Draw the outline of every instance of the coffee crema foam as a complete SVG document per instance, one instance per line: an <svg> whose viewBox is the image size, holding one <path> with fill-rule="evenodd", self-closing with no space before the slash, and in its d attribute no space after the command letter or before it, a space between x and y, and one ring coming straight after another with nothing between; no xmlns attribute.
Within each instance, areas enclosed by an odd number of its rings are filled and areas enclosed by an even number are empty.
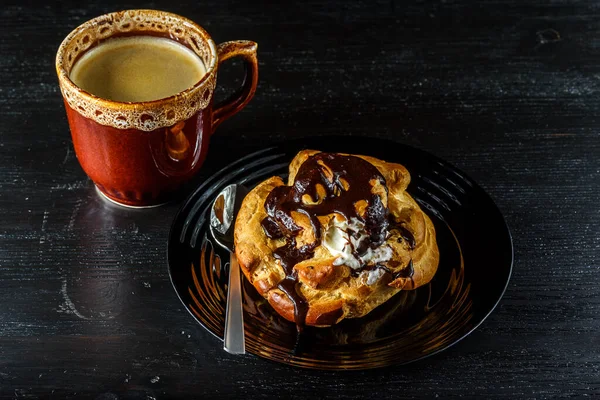
<svg viewBox="0 0 600 400"><path fill-rule="evenodd" d="M170 127L179 121L186 120L209 105L216 83L217 49L209 35L191 21L174 14L149 10L129 10L104 15L91 20L77 28L67 36L60 46L56 58L56 64L61 90L68 105L80 114L100 124L121 129L134 129L149 131L164 127ZM117 35L134 33L142 36L151 33L169 37L186 46L200 58L206 67L207 72L198 84L173 97L146 103L128 103L111 101L87 94L74 84L69 77L75 62L93 45Z"/></svg>
<svg viewBox="0 0 600 400"><path fill-rule="evenodd" d="M109 100L124 102L143 102L163 99L177 94L195 85L207 73L203 63L190 49L170 39L151 36L132 36L120 38L111 38L85 53L74 65L70 74L71 81L81 88L94 95Z"/></svg>

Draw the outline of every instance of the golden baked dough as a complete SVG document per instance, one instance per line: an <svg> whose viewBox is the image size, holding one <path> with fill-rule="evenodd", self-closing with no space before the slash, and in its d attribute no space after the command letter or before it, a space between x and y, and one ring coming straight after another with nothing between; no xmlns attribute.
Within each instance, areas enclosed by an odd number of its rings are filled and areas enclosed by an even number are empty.
<svg viewBox="0 0 600 400"><path fill-rule="evenodd" d="M330 326L346 318L357 318L365 315L403 289L414 289L429 282L437 270L439 255L433 223L406 191L411 175L402 165L382 161L373 157L325 153L304 149L290 162L287 186L280 177L272 177L257 185L245 198L236 220L234 237L236 255L245 276L280 315L299 325Z"/></svg>

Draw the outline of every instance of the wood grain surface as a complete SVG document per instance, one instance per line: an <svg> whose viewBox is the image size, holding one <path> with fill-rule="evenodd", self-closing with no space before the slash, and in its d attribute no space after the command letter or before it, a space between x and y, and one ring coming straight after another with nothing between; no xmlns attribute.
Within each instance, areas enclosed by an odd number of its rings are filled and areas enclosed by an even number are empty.
<svg viewBox="0 0 600 400"><path fill-rule="evenodd" d="M595 1L360 1L279 3L246 1L151 1L143 3L109 0L93 3L66 1L31 7L16 1L3 2L0 12L0 398L58 398L133 399L192 398L477 398L531 399L600 397L600 131L600 5ZM352 373L307 371L269 362L253 356L232 356L184 310L169 281L166 263L167 235L179 203L143 211L121 209L102 202L76 160L54 69L54 55L62 39L81 22L106 12L137 7L162 9L182 14L204 26L217 42L245 38L259 42L260 82L256 96L247 109L222 125L212 141L210 155L195 184L254 145L328 134L383 137L422 148L456 165L484 187L503 211L514 238L515 262L511 283L497 310L470 337L437 356L407 366ZM240 65L227 64L220 74L220 98L239 85Z"/></svg>

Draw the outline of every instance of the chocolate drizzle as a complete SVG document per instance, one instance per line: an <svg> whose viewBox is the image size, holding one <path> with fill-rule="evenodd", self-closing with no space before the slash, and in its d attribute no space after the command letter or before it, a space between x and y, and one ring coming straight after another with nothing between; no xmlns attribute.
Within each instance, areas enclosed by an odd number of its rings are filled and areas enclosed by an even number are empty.
<svg viewBox="0 0 600 400"><path fill-rule="evenodd" d="M295 178L293 185L275 187L268 196L264 205L268 216L261 222L266 235L272 239L286 237L286 244L274 251L275 258L279 259L287 276L277 285L290 299L294 305L295 321L299 328L304 325L308 306L306 301L299 292L297 274L294 268L296 264L313 256L315 248L320 245L320 237L321 225L317 217L338 212L348 220L355 218L363 222L369 237L369 246L374 248L382 244L386 238L388 227L388 210L384 205L379 195L372 193L373 184L380 183L387 192L385 179L372 164L358 157L327 153L319 153L308 158L300 167ZM300 234L303 228L297 225L292 216L292 212L302 213L308 217L316 238L314 242L297 247L296 237ZM363 215L359 215L357 204L362 201L366 201Z"/></svg>
<svg viewBox="0 0 600 400"><path fill-rule="evenodd" d="M402 225L398 225L393 228L398 230L402 239L407 242L411 250L413 250L414 249L416 244L414 236L410 231L403 226Z"/></svg>
<svg viewBox="0 0 600 400"><path fill-rule="evenodd" d="M412 278L414 274L413 260L411 259L407 265L407 266L402 269L399 271L393 274L393 278L396 279L401 277L402 278Z"/></svg>
<svg viewBox="0 0 600 400"><path fill-rule="evenodd" d="M277 223L274 219L270 217L265 217L261 222L261 224L266 235L271 239L278 239L284 237L283 233L277 224Z"/></svg>
<svg viewBox="0 0 600 400"><path fill-rule="evenodd" d="M414 271L413 261L411 258L408 263L405 267L398 271L394 272L384 265L378 265L373 268L379 268L384 270L387 274L391 275L391 280L393 281L399 278L406 278L411 280L414 286L414 279L413 281Z"/></svg>

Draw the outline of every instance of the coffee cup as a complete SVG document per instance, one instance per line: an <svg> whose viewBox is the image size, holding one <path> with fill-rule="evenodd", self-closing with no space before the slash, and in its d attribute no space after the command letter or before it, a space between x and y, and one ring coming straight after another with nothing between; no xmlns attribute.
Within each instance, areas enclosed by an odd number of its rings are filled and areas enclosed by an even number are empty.
<svg viewBox="0 0 600 400"><path fill-rule="evenodd" d="M257 44L250 41L229 41L217 46L205 30L190 20L175 14L153 10L127 10L100 16L84 23L69 34L59 47L56 58L56 67L76 155L82 168L105 198L122 205L137 207L155 206L171 200L174 193L197 173L206 158L210 138L219 124L241 110L254 96L258 79ZM240 57L245 65L245 77L240 89L221 103L213 104L213 96L217 81L217 71L220 64L231 57Z"/></svg>

